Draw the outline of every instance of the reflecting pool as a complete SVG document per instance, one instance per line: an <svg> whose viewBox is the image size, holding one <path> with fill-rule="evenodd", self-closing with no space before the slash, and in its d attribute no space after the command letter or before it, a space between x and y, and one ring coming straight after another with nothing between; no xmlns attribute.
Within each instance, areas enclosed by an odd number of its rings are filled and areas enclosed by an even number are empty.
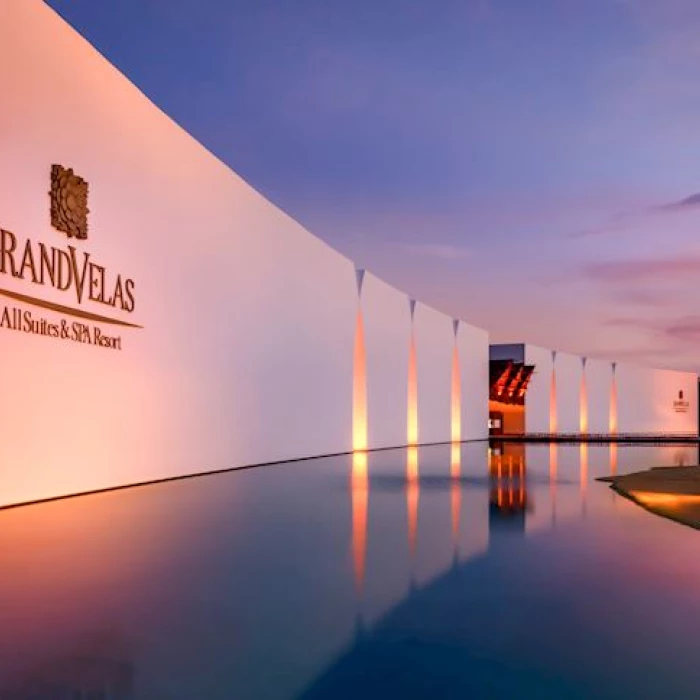
<svg viewBox="0 0 700 700"><path fill-rule="evenodd" d="M697 448L682 446L493 445L470 443L361 454L265 467L0 511L0 699L133 698L148 700L343 698L591 698L696 698L700 693L700 533L648 513L595 480L599 476L663 465L698 464Z"/></svg>

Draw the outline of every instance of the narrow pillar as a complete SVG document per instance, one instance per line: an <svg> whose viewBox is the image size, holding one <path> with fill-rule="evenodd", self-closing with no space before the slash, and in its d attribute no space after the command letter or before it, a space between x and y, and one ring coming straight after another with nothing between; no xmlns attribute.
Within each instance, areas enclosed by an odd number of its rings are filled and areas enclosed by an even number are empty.
<svg viewBox="0 0 700 700"><path fill-rule="evenodd" d="M415 335L415 314L416 302L410 299L410 314L411 318L409 355L408 376L407 419L407 445L417 445L419 440L418 417L418 397L417 374L417 357Z"/></svg>
<svg viewBox="0 0 700 700"><path fill-rule="evenodd" d="M587 358L583 356L582 361L582 369L580 389L580 424L579 428L582 435L588 434L588 403L586 370Z"/></svg>
<svg viewBox="0 0 700 700"><path fill-rule="evenodd" d="M451 388L451 439L453 443L460 442L461 438L461 376L459 358L458 340L459 322L456 318L453 322L454 337L452 363Z"/></svg>
<svg viewBox="0 0 700 700"><path fill-rule="evenodd" d="M552 350L552 366L550 392L550 405L549 428L550 434L556 434L558 429L557 416L557 388L556 365L556 360L557 352Z"/></svg>
<svg viewBox="0 0 700 700"><path fill-rule="evenodd" d="M366 367L366 351L364 333L362 303L362 294L364 270L356 270L358 299L356 319L353 364L353 450L366 450L368 446L367 386Z"/></svg>

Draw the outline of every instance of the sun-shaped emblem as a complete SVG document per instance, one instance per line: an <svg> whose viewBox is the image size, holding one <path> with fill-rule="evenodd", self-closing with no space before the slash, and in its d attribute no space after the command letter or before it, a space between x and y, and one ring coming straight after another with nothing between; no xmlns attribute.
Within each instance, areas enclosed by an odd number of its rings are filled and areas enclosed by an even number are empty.
<svg viewBox="0 0 700 700"><path fill-rule="evenodd" d="M58 230L67 234L69 238L88 239L88 183L82 178L74 174L73 168L65 168L59 165L53 165L51 173L51 224Z"/></svg>

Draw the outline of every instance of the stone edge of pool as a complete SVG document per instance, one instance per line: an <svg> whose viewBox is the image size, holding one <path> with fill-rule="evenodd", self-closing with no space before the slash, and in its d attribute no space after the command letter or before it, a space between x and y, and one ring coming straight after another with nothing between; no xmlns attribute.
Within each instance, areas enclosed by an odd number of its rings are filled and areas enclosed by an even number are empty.
<svg viewBox="0 0 700 700"><path fill-rule="evenodd" d="M597 481L609 483L612 490L651 513L695 529L700 530L700 465L691 466L659 466L643 471L628 474L599 477Z"/></svg>

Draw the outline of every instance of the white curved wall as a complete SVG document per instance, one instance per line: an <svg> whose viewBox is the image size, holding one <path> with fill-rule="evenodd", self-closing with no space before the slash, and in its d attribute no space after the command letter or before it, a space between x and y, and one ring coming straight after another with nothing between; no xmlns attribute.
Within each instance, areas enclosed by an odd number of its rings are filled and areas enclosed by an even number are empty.
<svg viewBox="0 0 700 700"><path fill-rule="evenodd" d="M142 329L95 325L121 337L122 350L112 350L0 328L0 349L6 369L0 404L1 446L0 505L242 465L351 450L353 430L353 350L358 303L354 266L263 198L163 114L40 0L3 0L0 11L0 228L11 231L22 246L26 240L66 250L71 241L50 226L48 193L51 164L69 166L89 182L90 231L88 241L72 241L80 257L88 252L111 276L119 273L135 281L136 307L131 315L84 298L80 304L67 292L0 273L0 288L142 325ZM405 444L407 323L406 297L368 276L363 308L367 318L369 447ZM449 439L451 319L421 307L418 318L421 431L426 439ZM489 357L485 335L476 333L468 356L484 372ZM0 297L0 314L6 305L58 322L66 316ZM486 438L486 421L464 432Z"/></svg>
<svg viewBox="0 0 700 700"><path fill-rule="evenodd" d="M615 433L698 434L698 376L693 373L641 367L624 363L616 363L617 425L611 422L611 394L613 375L613 365L610 361L586 358L585 377L587 416L587 432L595 434ZM532 433L550 432L550 405L552 366L552 351L532 345L496 345L491 348L491 357L516 360L536 365L526 396L526 431ZM556 432L574 434L581 432L581 385L583 366L581 357L557 351L554 365L556 374Z"/></svg>
<svg viewBox="0 0 700 700"><path fill-rule="evenodd" d="M616 369L618 393L618 411L619 429L621 433L632 432L698 433L698 393L697 376L693 374L668 370L656 371L628 364L618 364ZM689 405L681 407L676 406L681 390L683 394L683 401Z"/></svg>
<svg viewBox="0 0 700 700"><path fill-rule="evenodd" d="M410 333L410 316L407 296L366 272L362 292L362 304L365 326L367 381L368 427L369 443L374 447L385 447L405 445L407 441L407 386Z"/></svg>
<svg viewBox="0 0 700 700"><path fill-rule="evenodd" d="M526 392L525 423L525 432L536 433L550 433L550 416L552 372L552 354L550 350L532 345L526 345L524 349L524 362L535 367Z"/></svg>
<svg viewBox="0 0 700 700"><path fill-rule="evenodd" d="M581 358L576 356L561 352L557 352L555 362L557 385L557 418L558 432L565 433L578 433L580 426L580 392L582 369Z"/></svg>
<svg viewBox="0 0 700 700"><path fill-rule="evenodd" d="M488 335L486 331L464 323L460 323L457 340L460 364L462 418L461 423L461 436L463 440L477 440L483 437L483 426L488 425L489 365L480 361L480 352L485 343L488 347Z"/></svg>
<svg viewBox="0 0 700 700"><path fill-rule="evenodd" d="M430 443L451 441L451 372L454 341L452 319L423 304L416 304L414 319L417 361L418 397L418 434L420 443Z"/></svg>
<svg viewBox="0 0 700 700"><path fill-rule="evenodd" d="M595 434L603 434L610 432L610 400L612 377L612 364L602 360L587 358L585 371L588 403L588 432Z"/></svg>

